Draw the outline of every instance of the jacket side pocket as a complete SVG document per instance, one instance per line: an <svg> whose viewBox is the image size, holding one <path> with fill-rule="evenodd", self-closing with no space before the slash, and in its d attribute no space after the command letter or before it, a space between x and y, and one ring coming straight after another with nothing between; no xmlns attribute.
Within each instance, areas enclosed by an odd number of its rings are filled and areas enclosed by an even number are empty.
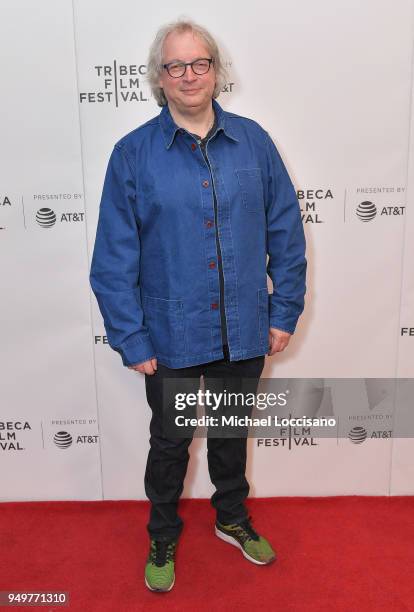
<svg viewBox="0 0 414 612"><path fill-rule="evenodd" d="M182 300L176 299L167 299L144 295L143 300L144 320L149 330L150 336L157 354L167 356L181 356L186 354L186 339L184 315L184 305Z"/></svg>

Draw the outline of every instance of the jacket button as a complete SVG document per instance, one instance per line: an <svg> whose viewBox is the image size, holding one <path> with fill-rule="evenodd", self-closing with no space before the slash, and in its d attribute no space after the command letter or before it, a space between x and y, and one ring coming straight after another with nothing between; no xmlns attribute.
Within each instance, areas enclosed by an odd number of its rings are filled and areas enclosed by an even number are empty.
<svg viewBox="0 0 414 612"><path fill-rule="evenodd" d="M211 228L213 225L213 221L209 220L206 223L206 227L209 228Z"/></svg>
<svg viewBox="0 0 414 612"><path fill-rule="evenodd" d="M213 261L212 260L209 264L209 268L214 269L216 267L216 263Z"/></svg>
<svg viewBox="0 0 414 612"><path fill-rule="evenodd" d="M191 144L191 149L194 151L197 147L198 146L194 143Z"/></svg>
<svg viewBox="0 0 414 612"><path fill-rule="evenodd" d="M204 180L202 183L203 187L205 187L205 188L209 186L209 182L208 180Z"/></svg>
<svg viewBox="0 0 414 612"><path fill-rule="evenodd" d="M211 306L212 309L218 309L218 303L212 303Z"/></svg>

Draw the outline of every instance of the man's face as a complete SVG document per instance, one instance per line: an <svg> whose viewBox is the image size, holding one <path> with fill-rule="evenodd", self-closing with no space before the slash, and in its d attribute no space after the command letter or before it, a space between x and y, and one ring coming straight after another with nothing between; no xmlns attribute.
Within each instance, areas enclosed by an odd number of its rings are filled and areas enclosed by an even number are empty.
<svg viewBox="0 0 414 612"><path fill-rule="evenodd" d="M211 65L209 71L202 75L195 74L190 66L186 66L186 72L182 77L174 78L169 75L164 68L158 83L163 89L170 108L176 109L179 113L194 114L210 106L215 86L215 67ZM210 54L202 39L190 32L178 33L173 31L165 38L163 49L163 63L166 64L174 61L191 62L200 58L211 58Z"/></svg>

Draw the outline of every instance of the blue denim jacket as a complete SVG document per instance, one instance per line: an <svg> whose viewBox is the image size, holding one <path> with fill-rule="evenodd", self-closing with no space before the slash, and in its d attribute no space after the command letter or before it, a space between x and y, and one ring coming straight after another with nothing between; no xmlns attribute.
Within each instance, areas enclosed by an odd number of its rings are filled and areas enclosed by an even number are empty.
<svg viewBox="0 0 414 612"><path fill-rule="evenodd" d="M213 99L218 128L208 141L206 149L212 175L194 136L176 125L166 105L157 116L126 135L115 144L109 160L102 192L95 243L90 272L90 282L102 315L110 346L119 353L125 366L141 363L153 357L170 368L186 367L223 358L219 300L219 283L211 177L215 186L218 210L217 227L221 248L225 288L224 301L230 360L236 361L266 354L269 348L269 326L293 333L304 306L306 265L304 232L296 193L279 153L267 132L254 121L223 110ZM267 273L273 281L273 293L267 293Z"/></svg>

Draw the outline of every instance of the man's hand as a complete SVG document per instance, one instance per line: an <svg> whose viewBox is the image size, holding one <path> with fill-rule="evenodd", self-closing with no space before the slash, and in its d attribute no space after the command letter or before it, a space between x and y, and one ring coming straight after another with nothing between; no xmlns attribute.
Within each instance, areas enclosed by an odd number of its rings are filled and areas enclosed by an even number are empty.
<svg viewBox="0 0 414 612"><path fill-rule="evenodd" d="M288 344L291 336L291 334L287 332L275 328L269 327L269 349L268 356L272 356L276 353L284 350Z"/></svg>
<svg viewBox="0 0 414 612"><path fill-rule="evenodd" d="M132 365L128 366L128 368L144 374L153 375L157 369L157 360L156 358L152 358L152 359L136 365Z"/></svg>

